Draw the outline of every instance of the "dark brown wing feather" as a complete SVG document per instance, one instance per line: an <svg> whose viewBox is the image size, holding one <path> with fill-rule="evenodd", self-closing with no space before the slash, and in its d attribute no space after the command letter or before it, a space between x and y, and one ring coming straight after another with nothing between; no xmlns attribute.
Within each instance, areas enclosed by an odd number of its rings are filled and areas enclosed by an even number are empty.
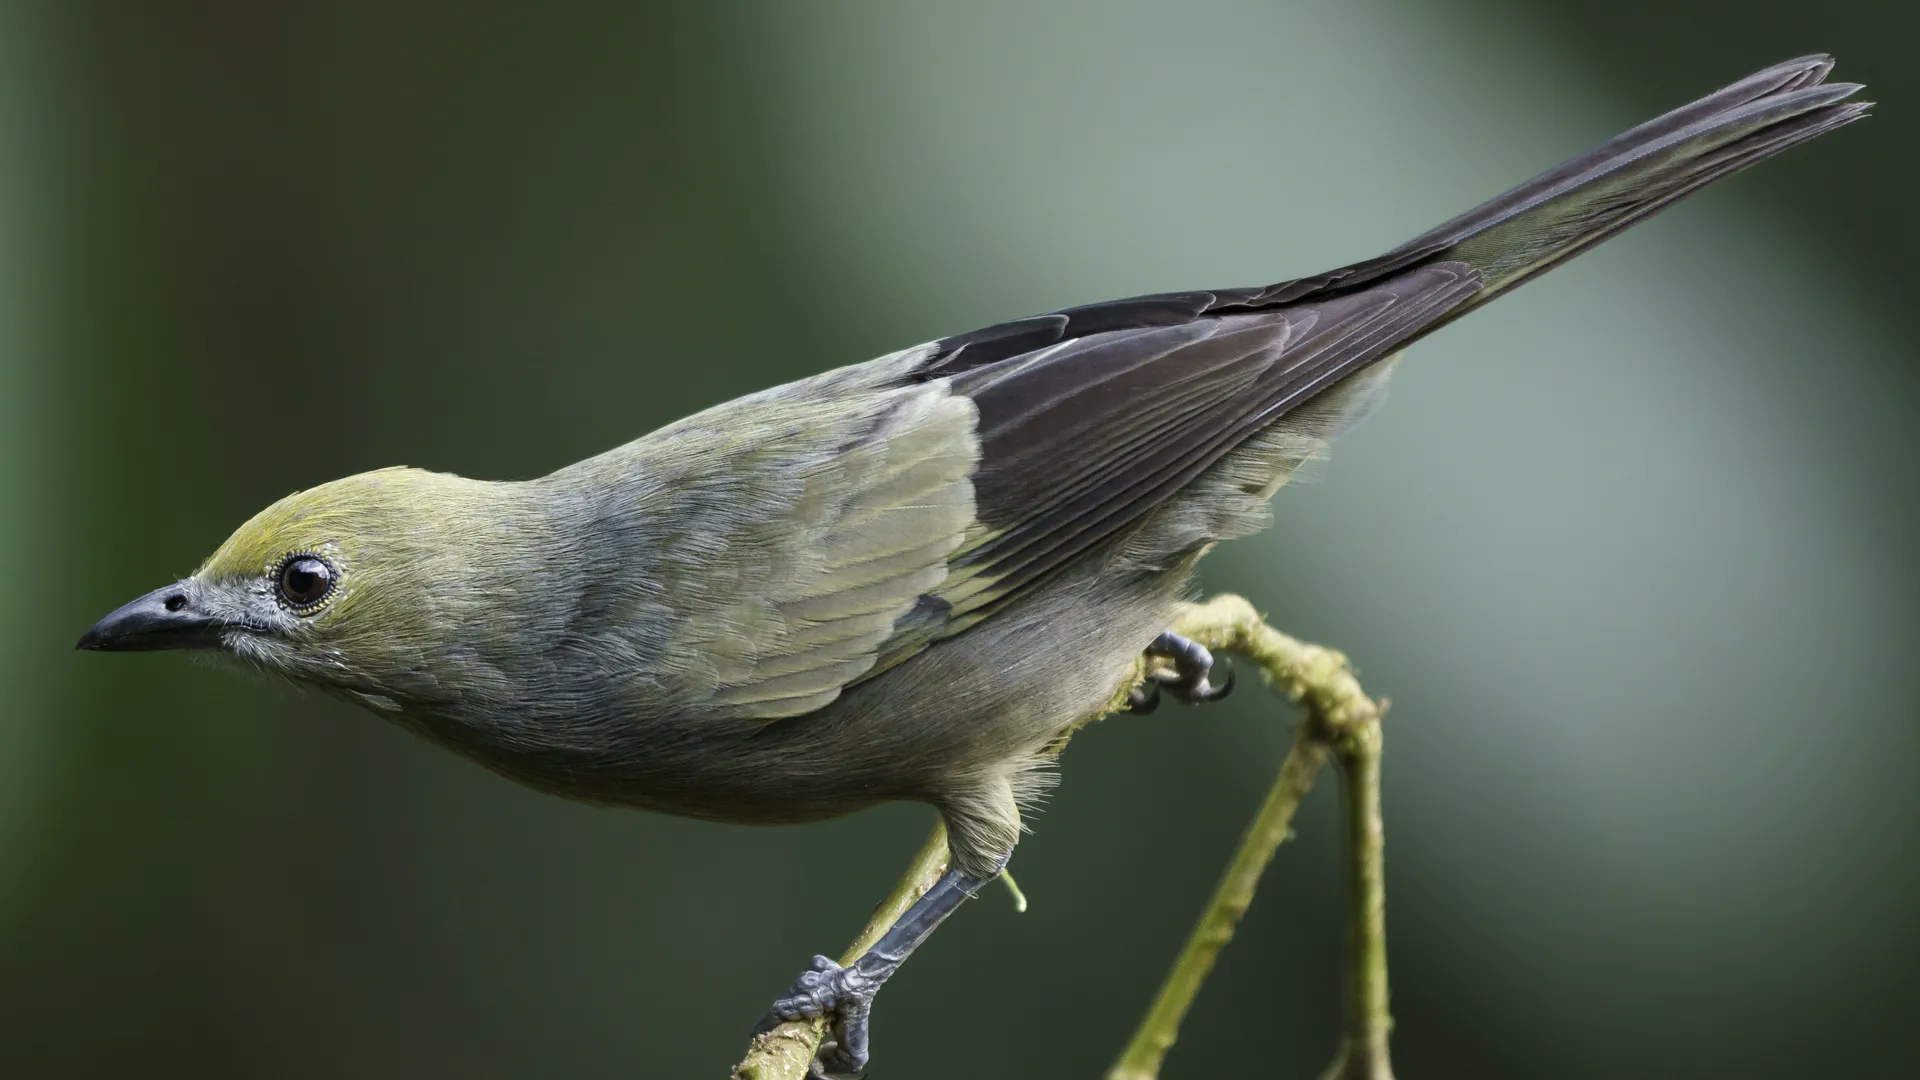
<svg viewBox="0 0 1920 1080"><path fill-rule="evenodd" d="M943 342L924 376L947 378L978 407L982 461L974 479L980 534L955 564L968 570L953 583L955 615L1003 598L1137 522L1232 449L1343 377L1389 354L1473 295L1479 276L1462 263L1444 262L1413 268L1359 289L1337 292L1311 286L1325 297L1270 307L1272 296L1293 296L1295 282L1266 289L1150 296L1035 317Z"/></svg>

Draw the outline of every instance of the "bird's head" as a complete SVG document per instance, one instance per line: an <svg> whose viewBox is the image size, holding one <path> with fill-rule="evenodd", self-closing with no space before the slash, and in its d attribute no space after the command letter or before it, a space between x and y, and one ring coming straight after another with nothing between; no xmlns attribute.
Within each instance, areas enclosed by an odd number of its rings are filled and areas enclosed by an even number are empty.
<svg viewBox="0 0 1920 1080"><path fill-rule="evenodd" d="M131 601L100 620L77 643L81 650L219 649L261 668L367 699L408 691L406 680L421 677L420 644L431 637L446 604L435 589L461 589L459 537L483 489L498 487L447 475L395 467L357 475L286 496L241 525L191 576Z"/></svg>

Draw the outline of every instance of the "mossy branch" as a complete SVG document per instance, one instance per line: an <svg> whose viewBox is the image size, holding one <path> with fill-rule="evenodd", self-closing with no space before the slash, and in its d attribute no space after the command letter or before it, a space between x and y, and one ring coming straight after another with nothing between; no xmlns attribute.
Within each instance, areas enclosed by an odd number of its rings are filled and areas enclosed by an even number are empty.
<svg viewBox="0 0 1920 1080"><path fill-rule="evenodd" d="M1185 610L1173 629L1215 651L1240 654L1259 671L1269 687L1304 707L1306 715L1274 782L1141 1024L1107 1075L1107 1080L1154 1080L1203 981L1251 903L1258 884L1274 852L1290 836L1290 821L1329 756L1336 760L1345 778L1350 947L1346 1031L1339 1054L1322 1080L1392 1080L1386 1042L1389 1028L1384 927L1383 835L1379 810L1380 721L1386 706L1367 697L1346 658L1337 651L1296 640L1271 628L1249 602L1238 596L1223 595Z"/></svg>
<svg viewBox="0 0 1920 1080"><path fill-rule="evenodd" d="M1291 819L1329 757L1342 770L1346 829L1350 949L1345 1033L1338 1056L1321 1080L1391 1080L1384 916L1383 835L1379 805L1380 722L1387 706L1366 696L1343 654L1278 633L1242 597L1223 595L1185 609L1172 628L1212 650L1240 654L1258 670L1271 688L1304 707L1306 716L1272 786L1143 1021L1109 1073L1106 1080L1154 1080L1186 1014L1220 952L1249 907L1268 862L1290 833ZM822 1036L823 1022L790 1022L754 1038L746 1058L734 1069L734 1080L803 1080ZM946 863L945 835L938 827L841 961L850 963L938 878ZM1124 705L1129 690L1150 674L1152 661L1143 660L1128 683L1117 690L1109 711Z"/></svg>

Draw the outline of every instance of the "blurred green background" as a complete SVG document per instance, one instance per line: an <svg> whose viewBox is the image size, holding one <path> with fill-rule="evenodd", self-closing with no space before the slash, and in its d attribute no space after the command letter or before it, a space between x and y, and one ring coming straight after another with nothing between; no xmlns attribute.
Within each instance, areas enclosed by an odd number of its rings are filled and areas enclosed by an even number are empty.
<svg viewBox="0 0 1920 1080"><path fill-rule="evenodd" d="M1911 4L1627 0L889 4L331 5L36 3L0 7L0 1060L5 1077L719 1077L755 1018L812 952L841 947L928 825L915 806L799 830L757 831L590 809L531 794L345 706L172 656L77 656L70 642L109 607L188 571L251 511L296 487L396 462L487 477L532 477L736 393L1012 315L1143 291L1267 282L1373 254L1631 124L1775 60L1830 49L1883 114L1718 188L1424 343L1401 369L1393 402L1278 504L1279 526L1210 559L1205 584L1247 593L1288 630L1346 648L1393 703L1386 784L1397 1057L1403 1077L1911 1076L1920 1047L1919 815L1920 577L1913 560L1920 450L1915 426L1917 13ZM1034 905L1025 916L991 893L945 928L879 1001L875 1077L1095 1077L1141 1011L1286 745L1289 717L1257 692L1224 707L1099 724L1068 751L1062 785L1013 864ZM1337 835L1326 790L1317 795L1169 1061L1168 1077L1315 1076L1336 1039L1341 938Z"/></svg>

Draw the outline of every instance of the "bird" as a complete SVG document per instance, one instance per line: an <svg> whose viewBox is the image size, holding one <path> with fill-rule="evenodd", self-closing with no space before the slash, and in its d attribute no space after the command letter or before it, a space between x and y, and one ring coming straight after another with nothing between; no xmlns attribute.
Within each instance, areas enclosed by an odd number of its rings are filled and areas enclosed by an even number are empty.
<svg viewBox="0 0 1920 1080"><path fill-rule="evenodd" d="M858 1075L868 1063L873 996L948 914L1003 871L1062 734L1112 702L1145 653L1164 659L1127 700L1142 712L1166 694L1193 704L1218 699L1232 684L1205 648L1168 630L1207 551L1268 524L1270 499L1296 469L1379 404L1399 355L1413 342L1707 185L1867 114L1858 84L1826 82L1833 60L1820 54L1777 64L1632 129L1375 258L1267 286L1163 293L1058 310L950 336L725 402L535 480L491 482L408 468L368 471L287 495L243 524L192 574L108 613L77 642L84 651L207 650L343 698L527 786L575 800L741 824L816 822L894 800L930 804L946 824L949 868L865 953L846 965L818 956L760 1022L823 1017L830 1025L814 1074Z"/></svg>

